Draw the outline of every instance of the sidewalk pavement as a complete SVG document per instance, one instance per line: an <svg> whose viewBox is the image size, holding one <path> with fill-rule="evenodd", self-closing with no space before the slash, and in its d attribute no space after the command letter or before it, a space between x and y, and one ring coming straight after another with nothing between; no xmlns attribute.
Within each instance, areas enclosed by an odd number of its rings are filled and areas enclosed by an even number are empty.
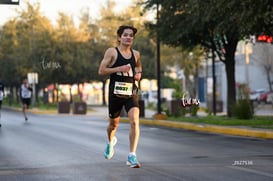
<svg viewBox="0 0 273 181"><path fill-rule="evenodd" d="M213 125L198 123L193 123L181 122L166 120L156 120L152 117L156 112L156 111L145 109L145 117L140 117L140 124L168 127L173 128L190 130L210 133L230 135L248 137L258 138L265 139L273 139L273 130L268 129L252 128L244 126L221 126ZM107 119L108 108L103 106L92 106L92 111L87 111L87 115L99 116L103 116ZM57 112L55 111L41 111L37 109L33 108L35 109L30 109L29 111L36 114L57 114ZM119 122L129 122L127 118L128 117L122 117ZM273 112L267 111L265 112L271 114L269 115L273 115ZM16 109L14 110L21 111L20 109Z"/></svg>

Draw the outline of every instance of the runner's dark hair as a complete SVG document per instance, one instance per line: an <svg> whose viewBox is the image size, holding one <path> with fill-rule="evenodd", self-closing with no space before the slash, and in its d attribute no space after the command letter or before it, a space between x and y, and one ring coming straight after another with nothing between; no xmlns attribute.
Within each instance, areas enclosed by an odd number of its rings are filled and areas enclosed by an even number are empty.
<svg viewBox="0 0 273 181"><path fill-rule="evenodd" d="M119 27L117 31L117 34L120 38L125 29L131 29L133 31L133 35L135 35L137 33L137 29L135 27L128 25L123 25Z"/></svg>

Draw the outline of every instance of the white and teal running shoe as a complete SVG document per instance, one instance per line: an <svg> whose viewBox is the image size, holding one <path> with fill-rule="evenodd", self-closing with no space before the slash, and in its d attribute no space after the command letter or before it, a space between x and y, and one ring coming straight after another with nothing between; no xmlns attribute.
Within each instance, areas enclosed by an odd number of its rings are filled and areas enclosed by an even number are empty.
<svg viewBox="0 0 273 181"><path fill-rule="evenodd" d="M114 153L114 146L115 146L117 142L117 138L115 137L113 137L113 141L112 139L111 143L107 144L107 146L105 150L104 155L105 159L111 159L113 157Z"/></svg>
<svg viewBox="0 0 273 181"><path fill-rule="evenodd" d="M128 160L127 160L126 164L132 168L140 168L141 166L141 165L138 161L136 157L136 155L131 155L133 156L128 156Z"/></svg>

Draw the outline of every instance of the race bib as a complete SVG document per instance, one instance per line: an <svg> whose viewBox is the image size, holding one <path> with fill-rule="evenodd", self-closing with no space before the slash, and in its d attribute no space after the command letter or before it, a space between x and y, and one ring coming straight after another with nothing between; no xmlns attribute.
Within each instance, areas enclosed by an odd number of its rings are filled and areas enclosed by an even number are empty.
<svg viewBox="0 0 273 181"><path fill-rule="evenodd" d="M114 94L123 95L131 96L132 94L133 87L133 83L121 82L117 82L116 80L114 88Z"/></svg>

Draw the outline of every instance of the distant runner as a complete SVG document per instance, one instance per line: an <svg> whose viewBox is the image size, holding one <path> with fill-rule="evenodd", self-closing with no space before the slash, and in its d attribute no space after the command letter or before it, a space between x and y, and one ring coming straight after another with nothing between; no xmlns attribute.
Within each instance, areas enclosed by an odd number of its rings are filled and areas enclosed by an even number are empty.
<svg viewBox="0 0 273 181"><path fill-rule="evenodd" d="M20 89L20 93L22 104L22 111L24 115L25 121L29 120L28 119L26 112L27 108L28 109L31 102L32 88L30 84L29 84L27 79L24 79Z"/></svg>

